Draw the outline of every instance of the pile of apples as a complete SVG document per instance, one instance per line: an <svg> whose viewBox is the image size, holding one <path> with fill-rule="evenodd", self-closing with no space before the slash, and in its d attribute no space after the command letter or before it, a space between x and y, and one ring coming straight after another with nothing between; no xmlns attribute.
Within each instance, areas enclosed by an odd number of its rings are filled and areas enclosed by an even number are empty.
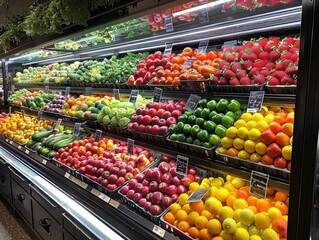
<svg viewBox="0 0 319 240"><path fill-rule="evenodd" d="M177 118L183 114L184 110L184 106L186 105L186 101L176 101L172 100L168 101L164 100L159 103L155 102L151 102L146 104L146 108L140 108L136 110L136 114L131 117L131 122L128 126L129 131L136 131L144 133L163 136L167 134L169 126L177 123Z"/></svg>
<svg viewBox="0 0 319 240"><path fill-rule="evenodd" d="M151 214L151 215L156 216L162 213L162 211L168 207L177 200L179 195L188 191L189 183L200 181L201 177L196 168L189 166L187 175L180 179L177 175L176 170L176 161L164 156L162 161L157 167L148 169L143 173L137 175L128 182L129 183L121 188L120 193L133 201L139 206L143 208Z"/></svg>

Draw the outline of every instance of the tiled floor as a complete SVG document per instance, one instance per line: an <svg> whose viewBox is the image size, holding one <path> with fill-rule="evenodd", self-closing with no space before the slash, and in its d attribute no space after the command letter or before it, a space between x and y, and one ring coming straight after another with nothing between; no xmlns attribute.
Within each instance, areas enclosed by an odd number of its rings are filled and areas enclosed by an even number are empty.
<svg viewBox="0 0 319 240"><path fill-rule="evenodd" d="M6 204L4 204L4 200L0 197L0 240L37 240L33 233L23 220L20 218L14 218L14 217L11 213Z"/></svg>

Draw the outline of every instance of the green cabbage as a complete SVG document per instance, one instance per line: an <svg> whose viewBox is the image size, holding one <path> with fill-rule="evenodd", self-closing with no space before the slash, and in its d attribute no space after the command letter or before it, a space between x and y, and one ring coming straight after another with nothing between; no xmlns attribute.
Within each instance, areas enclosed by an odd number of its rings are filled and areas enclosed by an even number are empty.
<svg viewBox="0 0 319 240"><path fill-rule="evenodd" d="M127 126L130 122L130 118L126 117L122 117L119 121L118 123L119 127L123 128Z"/></svg>
<svg viewBox="0 0 319 240"><path fill-rule="evenodd" d="M120 118L128 116L127 115L127 110L123 108L119 108L118 111L118 115Z"/></svg>
<svg viewBox="0 0 319 240"><path fill-rule="evenodd" d="M107 115L103 117L102 121L104 125L109 125L111 122L111 120L109 116Z"/></svg>

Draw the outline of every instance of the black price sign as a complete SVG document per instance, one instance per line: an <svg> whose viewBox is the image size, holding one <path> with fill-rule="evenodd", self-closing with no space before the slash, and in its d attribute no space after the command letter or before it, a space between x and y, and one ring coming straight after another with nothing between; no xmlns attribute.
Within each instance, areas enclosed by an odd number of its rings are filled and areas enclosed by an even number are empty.
<svg viewBox="0 0 319 240"><path fill-rule="evenodd" d="M81 125L81 123L75 123L72 134L74 136L78 136L80 131Z"/></svg>
<svg viewBox="0 0 319 240"><path fill-rule="evenodd" d="M191 67L196 60L197 59L187 59L185 63L182 65L182 69L187 69Z"/></svg>
<svg viewBox="0 0 319 240"><path fill-rule="evenodd" d="M261 110L264 98L265 91L251 91L250 94L247 108L247 112L256 112Z"/></svg>
<svg viewBox="0 0 319 240"><path fill-rule="evenodd" d="M115 99L120 100L120 94L119 89L113 89L113 92Z"/></svg>
<svg viewBox="0 0 319 240"><path fill-rule="evenodd" d="M69 95L70 91L70 87L67 87L65 91L65 97L67 98Z"/></svg>
<svg viewBox="0 0 319 240"><path fill-rule="evenodd" d="M163 54L167 55L165 54L171 54L172 52L173 44L171 43L166 43L165 49Z"/></svg>
<svg viewBox="0 0 319 240"><path fill-rule="evenodd" d="M155 87L154 92L153 98L153 102L159 102L161 101L162 95L163 90L160 88Z"/></svg>
<svg viewBox="0 0 319 240"><path fill-rule="evenodd" d="M173 20L172 16L168 16L170 17L166 17L165 20L166 32L172 32L174 29L173 24Z"/></svg>
<svg viewBox="0 0 319 240"><path fill-rule="evenodd" d="M95 137L95 142L99 142L101 138L102 134L102 131L100 130L96 130Z"/></svg>
<svg viewBox="0 0 319 240"><path fill-rule="evenodd" d="M135 104L135 103L137 99L138 93L139 95L139 90L132 90L130 95L129 102L130 102L134 104Z"/></svg>
<svg viewBox="0 0 319 240"><path fill-rule="evenodd" d="M266 198L267 188L269 179L269 175L267 174L261 173L256 171L252 171L251 174L250 184L250 188L249 190L250 194L254 195L258 197Z"/></svg>
<svg viewBox="0 0 319 240"><path fill-rule="evenodd" d="M85 95L87 96L91 96L92 91L92 87L85 87Z"/></svg>
<svg viewBox="0 0 319 240"><path fill-rule="evenodd" d="M10 105L9 107L9 115L11 115L12 111L12 107Z"/></svg>
<svg viewBox="0 0 319 240"><path fill-rule="evenodd" d="M209 22L209 18L207 8L203 8L199 10L198 13L199 20L201 23L205 23Z"/></svg>
<svg viewBox="0 0 319 240"><path fill-rule="evenodd" d="M41 120L42 116L42 111L38 111L36 122L39 122Z"/></svg>
<svg viewBox="0 0 319 240"><path fill-rule="evenodd" d="M179 177L181 177L185 176L188 172L188 166L189 158L184 156L178 155L177 154L176 169L177 173Z"/></svg>
<svg viewBox="0 0 319 240"><path fill-rule="evenodd" d="M189 97L187 102L185 108L187 111L193 112L196 108L200 99L201 99L201 97L197 95L191 94L190 97Z"/></svg>
<svg viewBox="0 0 319 240"><path fill-rule="evenodd" d="M197 202L201 200L210 189L211 188L203 188L199 189L191 194L189 198L188 198L186 202L189 203L193 202Z"/></svg>
<svg viewBox="0 0 319 240"><path fill-rule="evenodd" d="M134 144L135 140L128 138L127 141L127 146L129 155L130 154L134 154Z"/></svg>
<svg viewBox="0 0 319 240"><path fill-rule="evenodd" d="M45 93L47 93L49 92L49 86L45 86L45 91L44 89Z"/></svg>
<svg viewBox="0 0 319 240"><path fill-rule="evenodd" d="M25 113L24 110L21 110L22 119L23 118L25 117Z"/></svg>
<svg viewBox="0 0 319 240"><path fill-rule="evenodd" d="M63 119L59 118L56 123L54 127L54 130L58 131L60 125L62 121L62 120Z"/></svg>
<svg viewBox="0 0 319 240"><path fill-rule="evenodd" d="M234 41L228 41L224 42L223 49L224 47L224 51L225 50L229 48L232 48L236 46L237 46L238 42L237 40L232 40Z"/></svg>
<svg viewBox="0 0 319 240"><path fill-rule="evenodd" d="M198 53L204 53L208 50L207 49L209 42L210 41L206 40L204 41L200 41L198 48Z"/></svg>

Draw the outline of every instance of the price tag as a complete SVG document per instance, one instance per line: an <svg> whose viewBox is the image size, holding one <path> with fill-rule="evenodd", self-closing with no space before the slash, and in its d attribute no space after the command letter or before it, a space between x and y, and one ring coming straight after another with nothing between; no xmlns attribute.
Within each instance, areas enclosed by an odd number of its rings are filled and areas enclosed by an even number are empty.
<svg viewBox="0 0 319 240"><path fill-rule="evenodd" d="M189 197L186 202L188 203L193 202L197 202L201 200L210 189L211 188L202 188L200 189L199 189L191 194Z"/></svg>
<svg viewBox="0 0 319 240"><path fill-rule="evenodd" d="M161 101L162 95L163 90L160 88L155 87L154 92L153 98L153 102L159 102Z"/></svg>
<svg viewBox="0 0 319 240"><path fill-rule="evenodd" d="M70 87L67 87L65 91L65 97L68 97L70 92Z"/></svg>
<svg viewBox="0 0 319 240"><path fill-rule="evenodd" d="M120 204L120 203L112 199L110 199L108 203L115 208L118 208Z"/></svg>
<svg viewBox="0 0 319 240"><path fill-rule="evenodd" d="M24 118L25 114L25 112L26 111L22 110L21 111L22 118Z"/></svg>
<svg viewBox="0 0 319 240"><path fill-rule="evenodd" d="M67 171L64 176L64 177L69 178L70 178L70 175Z"/></svg>
<svg viewBox="0 0 319 240"><path fill-rule="evenodd" d="M209 22L209 18L207 8L203 8L199 10L198 13L199 20L201 23L205 23Z"/></svg>
<svg viewBox="0 0 319 240"><path fill-rule="evenodd" d="M47 162L44 158L42 161L42 164L46 165L47 163Z"/></svg>
<svg viewBox="0 0 319 240"><path fill-rule="evenodd" d="M197 59L187 59L187 60L182 66L181 65L182 69L186 69L191 67L196 60Z"/></svg>
<svg viewBox="0 0 319 240"><path fill-rule="evenodd" d="M92 87L85 87L85 95L87 96L91 96L92 91Z"/></svg>
<svg viewBox="0 0 319 240"><path fill-rule="evenodd" d="M256 112L261 110L264 98L265 91L251 91L250 94L247 107L247 112Z"/></svg>
<svg viewBox="0 0 319 240"><path fill-rule="evenodd" d="M62 120L60 117L55 124L54 129L54 130L58 131L60 125L62 121Z"/></svg>
<svg viewBox="0 0 319 240"><path fill-rule="evenodd" d="M186 102L185 109L188 111L193 112L196 108L200 99L201 99L201 97L197 95L191 94L189 98L188 99L187 104Z"/></svg>
<svg viewBox="0 0 319 240"><path fill-rule="evenodd" d="M177 154L176 169L178 176L183 176L187 174L188 170L188 166L189 158L184 156L178 155Z"/></svg>
<svg viewBox="0 0 319 240"><path fill-rule="evenodd" d="M232 40L234 41L228 41L224 42L223 49L224 47L224 51L227 49L232 48L236 46L237 46L238 43L237 40Z"/></svg>
<svg viewBox="0 0 319 240"><path fill-rule="evenodd" d="M198 48L198 53L204 53L208 50L207 49L209 42L210 41L206 40L204 41L200 41Z"/></svg>
<svg viewBox="0 0 319 240"><path fill-rule="evenodd" d="M10 139L6 139L6 142L10 141L8 140Z"/></svg>
<svg viewBox="0 0 319 240"><path fill-rule="evenodd" d="M13 143L12 139L9 143L12 145Z"/></svg>
<svg viewBox="0 0 319 240"><path fill-rule="evenodd" d="M12 107L10 105L9 107L9 115L11 115L12 111Z"/></svg>
<svg viewBox="0 0 319 240"><path fill-rule="evenodd" d="M27 149L26 148L25 152L28 156L29 153L29 150Z"/></svg>
<svg viewBox="0 0 319 240"><path fill-rule="evenodd" d="M163 54L167 55L172 53L173 44L171 43L166 43L165 49Z"/></svg>
<svg viewBox="0 0 319 240"><path fill-rule="evenodd" d="M72 134L74 136L78 136L80 131L81 125L81 123L75 123Z"/></svg>
<svg viewBox="0 0 319 240"><path fill-rule="evenodd" d="M128 138L127 142L128 152L130 154L134 154L134 144L135 140Z"/></svg>
<svg viewBox="0 0 319 240"><path fill-rule="evenodd" d="M165 234L165 230L162 228L156 225L155 224L152 231L159 236L163 238Z"/></svg>
<svg viewBox="0 0 319 240"><path fill-rule="evenodd" d="M130 94L129 102L130 102L134 104L135 104L137 97L139 93L139 90L132 90Z"/></svg>
<svg viewBox="0 0 319 240"><path fill-rule="evenodd" d="M101 138L102 134L102 131L100 130L96 130L95 137L95 142L99 142Z"/></svg>
<svg viewBox="0 0 319 240"><path fill-rule="evenodd" d="M110 201L110 197L109 197L106 195L102 193L100 193L98 197L104 201L108 203Z"/></svg>
<svg viewBox="0 0 319 240"><path fill-rule="evenodd" d="M249 192L253 195L254 195L258 197L266 198L267 188L269 179L269 175L267 174L261 173L256 171L252 171L251 173L250 186Z"/></svg>
<svg viewBox="0 0 319 240"><path fill-rule="evenodd" d="M41 120L42 116L42 111L40 111L42 110L38 111L36 122L39 122Z"/></svg>
<svg viewBox="0 0 319 240"><path fill-rule="evenodd" d="M166 17L165 20L166 32L170 32L174 31L173 23L173 19L172 16L168 16L170 17Z"/></svg>
<svg viewBox="0 0 319 240"><path fill-rule="evenodd" d="M90 191L93 195L98 196L100 195L100 191L98 191L98 190L94 188Z"/></svg>
<svg viewBox="0 0 319 240"><path fill-rule="evenodd" d="M22 147L19 145L18 148L19 149L21 150Z"/></svg>
<svg viewBox="0 0 319 240"><path fill-rule="evenodd" d="M49 92L49 86L45 86L45 88L44 92L47 93Z"/></svg>
<svg viewBox="0 0 319 240"><path fill-rule="evenodd" d="M88 187L88 184L85 183L79 179L75 178L73 179L75 180L73 180L76 184L85 189Z"/></svg>
<svg viewBox="0 0 319 240"><path fill-rule="evenodd" d="M115 99L120 100L120 94L119 89L113 89L113 94Z"/></svg>

